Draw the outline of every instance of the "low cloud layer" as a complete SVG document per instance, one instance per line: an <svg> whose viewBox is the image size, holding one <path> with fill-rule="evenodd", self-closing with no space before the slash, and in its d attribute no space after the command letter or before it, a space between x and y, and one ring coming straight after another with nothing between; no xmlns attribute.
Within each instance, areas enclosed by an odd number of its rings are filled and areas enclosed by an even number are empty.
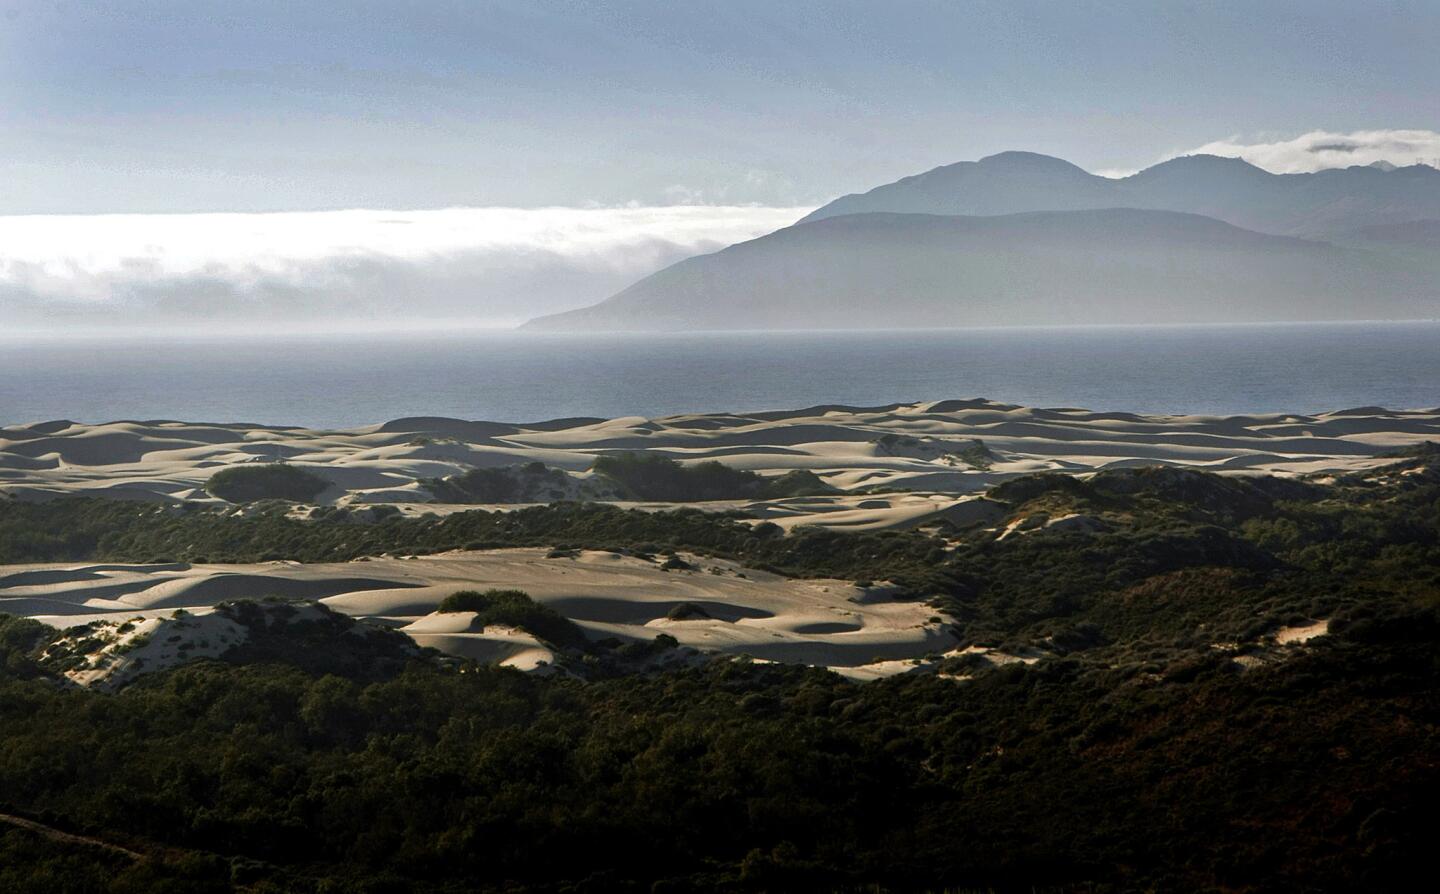
<svg viewBox="0 0 1440 894"><path fill-rule="evenodd" d="M0 328L71 331L209 323L238 331L294 326L344 329L444 325L505 326L542 314L597 302L641 277L679 259L773 231L794 222L810 209L743 206L582 208L470 208L404 212L367 210L258 214L78 215L0 217Z"/></svg>
<svg viewBox="0 0 1440 894"><path fill-rule="evenodd" d="M1237 137L1208 143L1177 155L1208 154L1242 158L1254 165L1275 173L1298 173L1384 162L1402 166L1419 163L1440 167L1440 133L1428 130L1377 130L1342 133L1316 130L1291 139L1271 142L1247 141Z"/></svg>

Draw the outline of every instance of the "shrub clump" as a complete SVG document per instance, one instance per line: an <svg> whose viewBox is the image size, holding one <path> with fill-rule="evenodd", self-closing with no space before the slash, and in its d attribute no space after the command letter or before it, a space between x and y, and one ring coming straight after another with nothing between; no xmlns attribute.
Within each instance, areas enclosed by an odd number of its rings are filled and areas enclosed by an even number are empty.
<svg viewBox="0 0 1440 894"><path fill-rule="evenodd" d="M550 468L539 462L533 462L528 464L495 468L475 468L462 474L441 478L422 479L422 483L438 502L465 504L499 504L540 501L564 498L568 477L563 470Z"/></svg>
<svg viewBox="0 0 1440 894"><path fill-rule="evenodd" d="M705 619L712 619L711 615L701 606L691 602L681 602L672 608L667 614L667 619L673 621Z"/></svg>
<svg viewBox="0 0 1440 894"><path fill-rule="evenodd" d="M331 485L327 480L315 474L285 463L233 466L215 473L205 485L206 491L213 496L234 503L242 503L271 499L299 502L310 502Z"/></svg>
<svg viewBox="0 0 1440 894"><path fill-rule="evenodd" d="M669 458L652 454L626 452L601 457L595 461L594 471L612 480L628 496L634 499L673 502L687 502L742 499L766 499L823 494L833 490L811 471L794 471L771 479L750 471L731 468L717 461L709 461L687 466Z"/></svg>
<svg viewBox="0 0 1440 894"><path fill-rule="evenodd" d="M533 600L524 591L516 590L490 589L482 592L470 590L453 593L442 601L437 610L441 613L474 612L479 623L485 626L502 625L521 629L554 645L584 649L589 644L585 634L577 625L556 611Z"/></svg>

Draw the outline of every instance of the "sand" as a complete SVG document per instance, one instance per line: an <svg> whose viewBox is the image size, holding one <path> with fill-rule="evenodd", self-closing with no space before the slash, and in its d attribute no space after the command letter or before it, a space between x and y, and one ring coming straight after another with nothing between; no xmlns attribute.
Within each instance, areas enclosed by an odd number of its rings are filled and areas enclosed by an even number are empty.
<svg viewBox="0 0 1440 894"><path fill-rule="evenodd" d="M571 558L548 558L544 549L508 549L326 564L270 563L244 565L146 566L44 565L0 567L0 612L32 617L62 629L94 621L136 621L138 634L149 633L155 619L168 619L178 607L191 612L198 632L211 605L230 598L275 596L315 598L334 610L399 628L419 643L451 654L531 670L554 665L554 656L546 646L522 630L477 627L472 613L435 614L444 597L463 589L518 588L575 621L590 638L648 642L663 632L702 652L847 669L883 662L904 662L955 648L947 619L925 604L895 600L883 584L865 588L840 580L794 580L720 560L681 554L695 569L662 571L659 563L603 551L584 551ZM670 620L671 611L684 604L701 609L686 620ZM167 655L142 653L151 669L167 664ZM228 637L219 629L205 632L216 646ZM902 673L910 666L877 669Z"/></svg>
<svg viewBox="0 0 1440 894"><path fill-rule="evenodd" d="M1307 624L1287 627L1279 629L1275 634L1275 641L1280 645L1305 643L1319 637L1329 635L1329 620L1325 619Z"/></svg>
<svg viewBox="0 0 1440 894"><path fill-rule="evenodd" d="M1383 465L1386 452L1440 437L1440 409L1407 411L1361 408L1317 415L1159 416L1021 407L973 399L864 408L830 406L779 412L565 420L526 426L422 417L344 431L155 421L89 425L60 421L0 428L0 499L48 500L69 495L97 495L154 502L213 501L202 485L218 469L241 463L284 461L313 471L333 483L318 502L360 509L387 503L408 514L475 508L434 503L418 479L537 460L582 478L605 452L644 449L687 462L714 460L767 475L811 469L837 491L826 496L699 504L713 510L739 510L781 526L816 525L855 531L916 526L945 518L960 524L1001 525L1004 513L983 492L1000 481L1043 470L1084 474L1107 468L1165 464L1236 474L1342 473ZM723 561L689 557L697 571L662 571L656 563L600 551L549 559L545 550L510 549L303 566L284 562L247 565L48 565L0 567L0 612L29 616L62 628L93 621L149 623L183 608L202 618L217 601L272 596L320 600L335 610L402 629L418 643L455 655L536 671L554 670L556 655L524 631L476 626L473 615L436 615L440 600L459 589L518 588L577 622L590 637L646 642L663 632L703 652L824 666L860 680L931 669L957 645L946 618L924 604L895 602L883 586L862 590L845 581L786 579ZM1325 633L1319 623L1280 632L1279 644L1298 644ZM133 669L133 655L96 675L113 685ZM1084 516L1066 516L1044 524L1090 529L1101 523ZM704 611L683 621L668 616L686 602ZM152 668L177 658L142 652ZM669 509L669 504L622 504L644 509ZM1021 519L1004 536L1025 534Z"/></svg>
<svg viewBox="0 0 1440 894"><path fill-rule="evenodd" d="M1440 440L1440 409L1404 411L1362 407L1317 415L1171 416L1021 407L982 400L956 400L862 408L833 406L760 413L565 420L524 426L425 417L345 430L321 430L245 424L223 425L157 421L91 425L57 421L0 428L0 497L43 499L79 494L152 501L210 500L203 483L217 470L234 464L284 460L333 482L318 501L331 505L392 504L409 513L469 508L434 503L418 479L538 460L583 478L599 454L645 449L685 462L713 460L771 476L802 468L813 471L839 492L835 496L707 504L715 509L739 509L782 525L816 524L856 530L924 524L943 514L986 521L989 508L973 499L998 481L1042 470L1078 473L1135 465L1174 464L1231 474L1345 472L1379 465L1379 454L1427 440ZM976 464L975 441L983 443L982 459Z"/></svg>

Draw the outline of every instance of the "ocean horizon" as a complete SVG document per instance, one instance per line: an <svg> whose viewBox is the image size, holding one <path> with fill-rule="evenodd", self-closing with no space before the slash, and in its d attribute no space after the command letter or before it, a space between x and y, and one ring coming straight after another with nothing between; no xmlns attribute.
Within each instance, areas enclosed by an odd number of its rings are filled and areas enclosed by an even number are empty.
<svg viewBox="0 0 1440 894"><path fill-rule="evenodd" d="M830 404L869 406L955 398L983 398L1020 405L1163 414L1319 413L1362 406L1413 409L1440 405L1440 321L858 331L557 334L496 330L351 335L31 337L0 341L0 424L13 425L55 419L92 423L129 419L257 423L325 428L353 427L408 416L436 416L526 423L566 417L662 416L683 413L749 412Z"/></svg>

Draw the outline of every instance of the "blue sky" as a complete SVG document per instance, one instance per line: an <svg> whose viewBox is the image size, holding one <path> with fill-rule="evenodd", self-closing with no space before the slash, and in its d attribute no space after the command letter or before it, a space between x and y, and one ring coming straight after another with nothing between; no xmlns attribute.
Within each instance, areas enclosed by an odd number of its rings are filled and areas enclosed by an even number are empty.
<svg viewBox="0 0 1440 894"><path fill-rule="evenodd" d="M1092 170L1130 170L1215 141L1268 142L1319 129L1338 132L1440 128L1440 4L1429 2L886 2L563 3L559 2L321 2L0 0L0 214L281 210L702 202L808 205L938 165L1017 147L1059 155Z"/></svg>

